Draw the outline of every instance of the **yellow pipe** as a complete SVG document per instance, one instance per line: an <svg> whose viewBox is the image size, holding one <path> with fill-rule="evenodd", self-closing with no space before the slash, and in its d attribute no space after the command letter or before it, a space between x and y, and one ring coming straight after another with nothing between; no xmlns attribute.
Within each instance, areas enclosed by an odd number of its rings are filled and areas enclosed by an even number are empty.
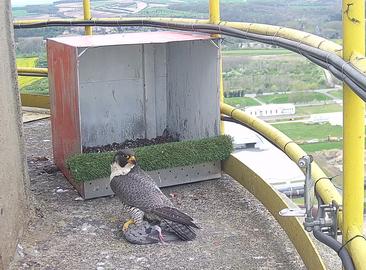
<svg viewBox="0 0 366 270"><path fill-rule="evenodd" d="M349 226L348 229L347 234L344 236L348 239L350 239L354 238L352 241L347 244L347 248L351 256L355 266L355 269L360 270L365 270L366 268L366 257L365 259L366 251L366 243L365 239L359 236L363 236L362 231L363 230L360 231L358 226Z"/></svg>
<svg viewBox="0 0 366 270"><path fill-rule="evenodd" d="M362 235L363 229L364 189L364 156L365 124L364 120L365 114L365 106L363 101L344 83L343 90L343 137L344 139L343 146L343 229L344 233L343 244L357 234ZM365 50L365 0L343 0L343 58L347 61L351 60L352 54L356 52L364 56ZM359 251L358 246L354 243L350 243L347 247L355 261L361 263L357 269L366 269L366 265L365 261L366 249L362 255ZM356 239L361 243L366 244L365 239Z"/></svg>
<svg viewBox="0 0 366 270"><path fill-rule="evenodd" d="M84 20L90 20L91 18L91 11L90 0L83 0L83 6ZM90 26L85 26L85 34L88 35L92 35L92 27Z"/></svg>
<svg viewBox="0 0 366 270"><path fill-rule="evenodd" d="M220 25L224 25L251 33L255 33L267 35L274 35L302 43L317 48L319 48L325 51L330 52L342 57L342 46L339 45L331 41L318 36L301 31L289 28L269 25L261 24L236 22L220 21ZM147 17L130 17L126 18L107 18L93 19L94 22L116 20L122 21L138 19L149 20L160 22L164 22L192 24L206 24L211 22L208 20L191 19L171 18L165 18L159 17L155 18ZM81 19L51 19L49 20L22 20L14 21L14 24L18 24L25 25L35 23L39 23L56 21L73 22L81 22L85 20ZM366 58L359 54L354 53L351 63L362 72L366 74ZM223 100L223 95L220 99Z"/></svg>
<svg viewBox="0 0 366 270"><path fill-rule="evenodd" d="M257 118L226 104L221 104L221 113L230 116L239 121L245 124L254 130L262 134L282 150L295 162L300 158L306 154L300 147L284 134L269 124ZM342 198L341 196L322 170L314 161L312 164L312 177L313 181L321 179L317 184L317 190L321 197L325 203L331 203L334 199L338 204L342 204ZM366 270L366 241L362 238L357 238L347 245L357 270ZM338 221L340 225L340 228L344 234L347 233L348 239L357 235L362 235L362 230L360 231L358 227L353 227L348 229L348 232L346 232L342 226L342 216L341 213L338 217Z"/></svg>
<svg viewBox="0 0 366 270"><path fill-rule="evenodd" d="M221 25L232 27L246 32L266 35L271 36L276 36L299 42L310 46L322 49L322 50L334 53L341 57L342 55L342 46L324 38L319 36L298 30L293 29L284 27L262 24L251 23L235 22L222 21L220 24Z"/></svg>
<svg viewBox="0 0 366 270"><path fill-rule="evenodd" d="M223 69L222 58L221 43L220 45L220 50L219 55L220 53L219 64L219 77L220 83L219 81L220 91L220 104L223 103L224 103L224 94L223 77L222 71ZM225 128L224 121L220 121L220 134L224 134L225 132Z"/></svg>
<svg viewBox="0 0 366 270"><path fill-rule="evenodd" d="M220 22L220 4L219 0L209 0L209 20L211 24L219 24Z"/></svg>
<svg viewBox="0 0 366 270"><path fill-rule="evenodd" d="M220 22L220 0L209 0L209 23L212 24L219 24ZM219 99L220 97L220 103L224 103L224 93L223 80L222 69L223 71L222 62L221 44L220 42L219 49L220 47L219 56L219 80L220 94ZM224 135L224 122L220 120L220 133ZM212 37L216 38L220 38L220 35L212 35Z"/></svg>
<svg viewBox="0 0 366 270"><path fill-rule="evenodd" d="M338 56L342 56L342 46L324 38L305 32L289 28L277 26L262 24L238 22L220 21L219 7L217 4L219 0L210 0L210 20L186 19L177 18L155 17L139 17L117 18L105 18L93 19L93 21L105 21L118 20L122 21L138 19L149 20L164 22L188 23L197 24L202 24L211 23L234 27L234 28L252 33L262 34L272 36L274 35L303 43L315 47L319 48L325 51L336 53ZM80 22L84 20L80 19L50 19L46 20L42 19L37 19L35 20L15 20L13 24L18 24L25 25L35 23L40 23L56 21L73 22Z"/></svg>
<svg viewBox="0 0 366 270"><path fill-rule="evenodd" d="M47 75L48 73L48 69L46 68L42 68L26 67L18 67L17 69L18 73L32 73L43 74Z"/></svg>
<svg viewBox="0 0 366 270"><path fill-rule="evenodd" d="M47 96L43 95L27 94L21 93L21 102L22 106L33 107L48 109L50 109L50 98L47 94Z"/></svg>
<svg viewBox="0 0 366 270"><path fill-rule="evenodd" d="M302 149L287 136L269 124L260 119L252 116L229 105L222 103L221 106L221 113L233 117L233 118L242 122L261 134L262 134L286 153L294 162L299 162L297 161L307 153ZM317 189L320 195L326 203L331 203L334 199L338 204L342 204L342 200L341 196L336 189L332 183L327 179L322 179L327 177L325 174L317 164L314 161L312 164L312 177L315 182L318 179L322 178L317 185Z"/></svg>
<svg viewBox="0 0 366 270"><path fill-rule="evenodd" d="M233 154L230 157L222 162L222 170L237 181L258 199L273 216L275 218L286 233L291 241L294 245L303 261L307 269L325 270L326 268L309 234L305 230L300 219L293 217L287 217L285 218L279 215L280 210L291 207L291 201L273 188L273 187L260 177L252 170L244 164Z"/></svg>

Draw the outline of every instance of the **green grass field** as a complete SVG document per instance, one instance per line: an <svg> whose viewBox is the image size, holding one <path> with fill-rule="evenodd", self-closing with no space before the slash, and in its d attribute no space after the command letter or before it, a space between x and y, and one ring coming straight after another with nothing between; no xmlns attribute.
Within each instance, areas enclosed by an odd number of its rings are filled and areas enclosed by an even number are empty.
<svg viewBox="0 0 366 270"><path fill-rule="evenodd" d="M261 101L268 104L275 104L288 103L289 101L289 95L287 94L274 94L272 95L266 95L258 96L257 98Z"/></svg>
<svg viewBox="0 0 366 270"><path fill-rule="evenodd" d="M343 91L341 90L334 90L327 92L332 95L341 99L343 98Z"/></svg>
<svg viewBox="0 0 366 270"><path fill-rule="evenodd" d="M224 89L228 91L241 89L248 93L273 92L296 91L327 88L323 70L319 67L312 63L295 54L269 55L254 55L268 50L239 50L237 51L227 51L223 58L223 67ZM285 52L285 50L277 49L272 49L267 51ZM301 95L299 91L296 95ZM246 53L249 55L242 55Z"/></svg>
<svg viewBox="0 0 366 270"><path fill-rule="evenodd" d="M300 146L304 151L308 153L312 153L318 151L334 149L341 149L343 144L343 142L341 141L339 142L321 142L317 143L307 144L300 145Z"/></svg>
<svg viewBox="0 0 366 270"><path fill-rule="evenodd" d="M36 66L38 61L38 57L20 57L22 58L17 58L16 61L17 66L26 67L34 67Z"/></svg>
<svg viewBox="0 0 366 270"><path fill-rule="evenodd" d="M223 56L250 56L269 55L282 55L291 54L293 53L289 51L284 49L240 49L236 50L223 50Z"/></svg>
<svg viewBox="0 0 366 270"><path fill-rule="evenodd" d="M48 78L47 78L41 77L43 78L39 78L39 80L35 81L30 84L27 85L22 88L21 89L21 93L35 94L40 95L48 95L49 93L49 91Z"/></svg>
<svg viewBox="0 0 366 270"><path fill-rule="evenodd" d="M232 106L237 106L241 107L252 106L260 105L257 101L251 98L247 97L233 97L229 98L225 98L224 101L224 102Z"/></svg>
<svg viewBox="0 0 366 270"><path fill-rule="evenodd" d="M207 14L205 13L199 13L187 11L168 9L169 8L150 7L152 8L147 8L138 13L140 17L141 16L162 17L168 17L193 18L197 18L202 19L207 18Z"/></svg>
<svg viewBox="0 0 366 270"><path fill-rule="evenodd" d="M16 63L18 67L34 67L37 65L38 61L38 57L27 57L25 58L18 58L16 59ZM19 76L18 79L19 88L21 89L33 83L43 78L39 77L35 77L23 76Z"/></svg>
<svg viewBox="0 0 366 270"><path fill-rule="evenodd" d="M323 104L325 105L306 106L296 107L296 115L307 115L321 113L337 112L341 112L343 107L337 104Z"/></svg>
<svg viewBox="0 0 366 270"><path fill-rule="evenodd" d="M273 124L273 126L288 136L293 140L297 141L302 140L321 139L325 139L329 136L336 137L342 137L342 126L333 126L328 123L322 124L309 124L301 123L295 122L297 123L291 123Z"/></svg>
<svg viewBox="0 0 366 270"><path fill-rule="evenodd" d="M286 94L282 94L264 95L258 96L258 99L267 104L272 104L291 103L305 103L315 101L323 101L330 100L330 97L327 96L321 93L311 92L297 92L295 93Z"/></svg>

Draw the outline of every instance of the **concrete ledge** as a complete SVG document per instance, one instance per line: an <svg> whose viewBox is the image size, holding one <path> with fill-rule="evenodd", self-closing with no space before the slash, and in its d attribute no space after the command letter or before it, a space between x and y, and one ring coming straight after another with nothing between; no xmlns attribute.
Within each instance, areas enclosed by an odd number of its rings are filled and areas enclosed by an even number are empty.
<svg viewBox="0 0 366 270"><path fill-rule="evenodd" d="M10 0L0 1L0 73L0 132L0 269L7 269L15 251L19 236L21 233L26 222L26 203L25 186L29 185L27 176L23 146L22 124L20 110L20 103L17 84L13 33L13 29L11 21L11 11Z"/></svg>
<svg viewBox="0 0 366 270"><path fill-rule="evenodd" d="M223 162L223 170L236 180L257 198L268 209L288 235L308 269L326 269L326 268L317 250L308 233L304 229L300 220L293 217L282 217L279 215L279 211L289 207L281 195L249 168L232 155L231 155L229 159Z"/></svg>

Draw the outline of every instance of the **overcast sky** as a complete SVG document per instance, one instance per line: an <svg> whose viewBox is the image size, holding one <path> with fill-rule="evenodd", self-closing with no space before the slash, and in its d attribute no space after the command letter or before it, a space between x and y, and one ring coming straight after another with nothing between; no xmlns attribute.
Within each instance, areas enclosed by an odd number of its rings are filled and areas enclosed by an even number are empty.
<svg viewBox="0 0 366 270"><path fill-rule="evenodd" d="M55 0L11 0L11 2L13 7L18 7L27 5L38 4L47 4L57 1Z"/></svg>

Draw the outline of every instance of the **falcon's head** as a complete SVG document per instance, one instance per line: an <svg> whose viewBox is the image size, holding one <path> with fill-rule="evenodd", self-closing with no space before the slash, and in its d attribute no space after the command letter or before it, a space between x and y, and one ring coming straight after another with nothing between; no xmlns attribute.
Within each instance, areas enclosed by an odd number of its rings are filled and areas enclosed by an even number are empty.
<svg viewBox="0 0 366 270"><path fill-rule="evenodd" d="M124 167L129 164L136 165L136 161L135 154L131 149L125 149L120 151L119 151L115 154L114 161L112 162L117 162L120 167Z"/></svg>
<svg viewBox="0 0 366 270"><path fill-rule="evenodd" d="M111 167L111 179L115 176L121 175L125 175L130 172L131 169L135 166L137 162L135 157L135 153L132 150L128 149L123 149L125 150L118 151L115 155L112 162Z"/></svg>

